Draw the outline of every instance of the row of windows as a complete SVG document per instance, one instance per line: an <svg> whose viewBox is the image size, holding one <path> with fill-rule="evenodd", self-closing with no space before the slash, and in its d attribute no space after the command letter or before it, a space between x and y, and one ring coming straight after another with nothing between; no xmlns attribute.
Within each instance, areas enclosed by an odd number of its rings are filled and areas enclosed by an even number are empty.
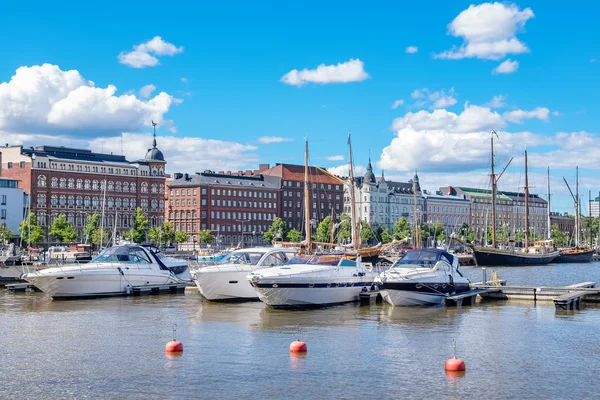
<svg viewBox="0 0 600 400"><path fill-rule="evenodd" d="M455 214L460 213L466 214L470 211L468 207L446 206L435 205L431 205L427 207L428 212L445 213Z"/></svg>
<svg viewBox="0 0 600 400"><path fill-rule="evenodd" d="M50 205L53 207L78 206L102 208L104 203L103 198L99 197L64 195L50 195ZM120 207L132 209L132 210L136 208L136 198L115 198L109 197L106 201L107 206L110 208L115 207L120 208ZM151 199L150 206L152 210L160 209L164 209L164 200ZM38 194L36 201L37 207L46 207L47 203L47 194ZM140 199L140 207L144 208L148 208L148 199Z"/></svg>
<svg viewBox="0 0 600 400"><path fill-rule="evenodd" d="M213 206L234 207L255 208L276 209L276 203L265 202L263 203L262 201L256 202L249 201L223 200L222 201L218 199L217 200L211 199L211 205ZM202 205L205 205L205 199L202 199Z"/></svg>
<svg viewBox="0 0 600 400"><path fill-rule="evenodd" d="M68 171L88 172L97 173L105 173L121 175L129 175L134 176L138 174L138 170L134 169L111 167L107 167L91 165L71 164L52 162L50 164L50 168L53 169ZM164 175L164 171L163 167L152 166L151 175L154 176ZM46 162L37 162L35 167L42 168L46 168ZM142 169L140 175L144 176L148 176L148 171Z"/></svg>
<svg viewBox="0 0 600 400"><path fill-rule="evenodd" d="M264 232L268 230L269 226L267 225L248 224L228 225L211 224L211 231L219 233L222 232L252 232L256 233L260 231Z"/></svg>
<svg viewBox="0 0 600 400"><path fill-rule="evenodd" d="M229 212L211 211L211 218L222 219L228 219L251 220L273 220L276 216L275 214L267 213L255 213Z"/></svg>
<svg viewBox="0 0 600 400"><path fill-rule="evenodd" d="M193 190L188 188L187 190L185 189L171 189L170 192L170 196L179 196L180 194L183 196L187 194L188 195L192 195L193 191L193 195L197 195L197 190L195 187ZM206 195L206 188L202 188L201 191L203 195Z"/></svg>
<svg viewBox="0 0 600 400"><path fill-rule="evenodd" d="M198 213L194 210L192 211L181 211L181 213L178 211L174 212L170 212L169 217L171 218L169 219L189 218L196 218L197 214ZM202 211L202 217L206 217L206 211Z"/></svg>
<svg viewBox="0 0 600 400"><path fill-rule="evenodd" d="M107 191L112 192L136 192L136 183L123 182L103 181L84 179L64 178L51 177L50 182L50 188L73 189L96 190L104 190L106 184ZM150 193L164 193L164 185L154 183L150 185ZM47 187L47 179L45 175L39 175L37 179L37 186L42 188ZM141 193L148 193L149 186L147 182L142 182L140 185L140 189Z"/></svg>
<svg viewBox="0 0 600 400"><path fill-rule="evenodd" d="M182 200L170 200L170 204L173 206L186 206L186 200L184 199ZM187 202L187 206L191 206L193 204L195 207L197 204L197 199L188 199ZM202 205L206 205L206 199L202 199Z"/></svg>
<svg viewBox="0 0 600 400"><path fill-rule="evenodd" d="M8 162L7 164L7 168L10 169L15 167L15 163L11 162ZM25 160L18 163L18 164L20 168L25 168L26 164Z"/></svg>
<svg viewBox="0 0 600 400"><path fill-rule="evenodd" d="M277 199L277 192L270 192L254 191L238 190L240 191L234 190L217 189L211 188L211 195L217 195L217 196L221 195L221 191L223 196L230 196L237 197L235 196L243 197L256 198L260 198Z"/></svg>
<svg viewBox="0 0 600 400"><path fill-rule="evenodd" d="M298 188L302 187L302 183L299 181L283 181L283 186L286 187L294 187L294 186ZM323 189L332 190L333 187L335 187L335 190L340 190L340 185L334 185L328 184L326 185L322 183L319 186L320 189ZM312 188L317 188L317 184L316 183L312 183Z"/></svg>
<svg viewBox="0 0 600 400"><path fill-rule="evenodd" d="M87 219L93 214L78 213L65 213L67 221L76 227L83 227L87 223ZM135 215L116 215L116 223L117 227L134 227ZM50 214L46 214L43 212L37 213L37 220L41 226L50 226L59 215L56 213ZM105 215L104 227L110 227L114 226L115 219L115 215ZM159 226L163 224L164 218L153 216L150 220L152 226Z"/></svg>

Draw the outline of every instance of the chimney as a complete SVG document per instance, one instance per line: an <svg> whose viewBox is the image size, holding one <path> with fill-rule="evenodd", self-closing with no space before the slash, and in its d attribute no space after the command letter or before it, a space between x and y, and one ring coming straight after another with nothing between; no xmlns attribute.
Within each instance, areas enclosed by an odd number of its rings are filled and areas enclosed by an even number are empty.
<svg viewBox="0 0 600 400"><path fill-rule="evenodd" d="M270 168L270 164L259 164L259 166L258 171L261 172L266 170Z"/></svg>
<svg viewBox="0 0 600 400"><path fill-rule="evenodd" d="M189 175L188 173L185 173L184 176L185 181L189 181L190 180Z"/></svg>
<svg viewBox="0 0 600 400"><path fill-rule="evenodd" d="M224 171L218 171L218 174L223 175L225 174Z"/></svg>
<svg viewBox="0 0 600 400"><path fill-rule="evenodd" d="M245 173L246 176L251 176L253 175L253 171L251 170L246 170Z"/></svg>

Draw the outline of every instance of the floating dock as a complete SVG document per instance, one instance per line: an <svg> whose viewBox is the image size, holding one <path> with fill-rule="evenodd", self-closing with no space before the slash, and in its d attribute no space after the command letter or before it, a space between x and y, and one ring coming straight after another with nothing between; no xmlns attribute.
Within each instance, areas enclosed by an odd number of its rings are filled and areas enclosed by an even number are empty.
<svg viewBox="0 0 600 400"><path fill-rule="evenodd" d="M26 282L24 283L7 284L6 287L9 291L14 293L30 291L41 292L41 290L36 287L32 284Z"/></svg>

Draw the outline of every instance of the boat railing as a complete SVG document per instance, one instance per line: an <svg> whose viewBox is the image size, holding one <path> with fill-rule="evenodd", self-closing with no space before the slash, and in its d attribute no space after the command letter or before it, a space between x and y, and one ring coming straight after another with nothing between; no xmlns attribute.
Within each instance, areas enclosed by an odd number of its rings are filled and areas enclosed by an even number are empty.
<svg viewBox="0 0 600 400"><path fill-rule="evenodd" d="M53 268L58 269L62 272L83 272L84 270L105 269L111 269L118 270L119 268L124 271L131 270L149 270L154 268L152 267L159 268L155 264L145 263L119 263L110 261L112 262L90 263L81 263L77 262L69 263L59 263L55 265L48 263L43 267L39 265L26 266L25 270L29 273L34 273L44 269L48 269Z"/></svg>

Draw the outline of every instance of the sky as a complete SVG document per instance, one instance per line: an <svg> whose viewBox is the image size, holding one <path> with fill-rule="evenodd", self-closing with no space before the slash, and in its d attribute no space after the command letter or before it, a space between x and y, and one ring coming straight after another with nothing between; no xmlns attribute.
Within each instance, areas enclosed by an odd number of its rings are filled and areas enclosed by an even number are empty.
<svg viewBox="0 0 600 400"><path fill-rule="evenodd" d="M0 37L4 38L0 69L0 143L35 145L49 144L88 148L97 151L124 153L130 160L143 157L151 142L151 121L158 122L157 141L168 162L167 172L255 169L259 163L303 163L304 138L309 140L310 162L342 175L348 168L347 134L351 131L355 173L363 175L370 156L376 176L384 170L386 179L408 180L418 171L421 187L433 191L445 185L489 188L491 129L497 131L495 164L498 171L514 156L499 183L499 190L518 190L524 186L524 152L527 147L531 190L546 198L546 168L551 167L552 211L572 211L573 203L562 177L575 185L575 167L579 165L582 202L586 212L588 191L600 195L600 156L598 122L600 74L600 27L594 18L600 6L589 0L574 5L549 1L474 3L464 1L284 2L268 1L172 2L113 0L44 2L34 1L5 3L0 18Z"/></svg>

